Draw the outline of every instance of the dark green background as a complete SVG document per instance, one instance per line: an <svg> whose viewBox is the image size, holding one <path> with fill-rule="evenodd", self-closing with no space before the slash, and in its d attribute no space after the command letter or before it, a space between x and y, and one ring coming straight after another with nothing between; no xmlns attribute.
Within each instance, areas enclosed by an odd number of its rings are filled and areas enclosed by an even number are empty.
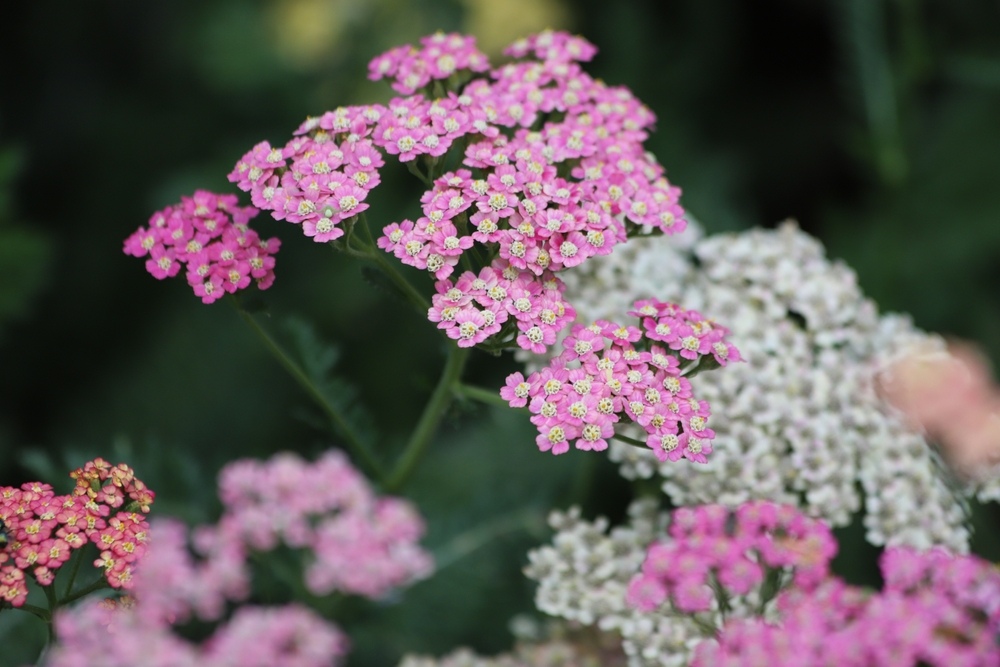
<svg viewBox="0 0 1000 667"><path fill-rule="evenodd" d="M44 477L53 482L92 456L128 461L159 494L157 510L195 521L215 516L214 475L226 460L290 449L311 455L330 445L302 391L285 376L225 303L204 307L180 281L156 282L120 243L153 212L199 187L230 192L225 175L244 151L264 138L281 143L304 117L343 104L386 100L390 89L364 80L366 61L383 50L436 30L505 29L504 21L477 22L468 2L182 0L171 2L21 2L5 10L0 79L0 485ZM659 115L658 130L648 144L685 192L684 203L710 231L735 230L794 217L858 272L862 286L884 309L911 312L920 327L974 340L1000 360L1000 3L974 0L697 0L617 3L582 0L561 3L561 24L593 41L601 51L588 70L612 84L626 84ZM519 573L525 549L544 538L541 520L548 508L587 498L589 509L619 515L630 491L602 457L541 457L524 415L461 405L447 421L422 471L405 490L431 519L427 545L444 555L471 533L481 546L392 602L350 606L342 617L355 640L355 664L385 664L405 649L439 652L462 642L493 652L509 642L504 622L527 607L531 588ZM305 317L342 350L341 373L353 380L383 428L387 457L416 419L442 360L440 339L425 321L361 280L357 265L307 241L291 226L260 218L256 228L283 238L275 286L265 294L275 325L290 315ZM417 191L402 175L378 188L372 202L385 222L412 214ZM329 44L295 50L296 27L280 23L303 13L340 25ZM499 386L511 361L475 358L469 377L482 386ZM980 550L997 558L996 511L981 516ZM31 642L22 637L0 661L30 659ZM6 613L0 617L0 637L13 630Z"/></svg>

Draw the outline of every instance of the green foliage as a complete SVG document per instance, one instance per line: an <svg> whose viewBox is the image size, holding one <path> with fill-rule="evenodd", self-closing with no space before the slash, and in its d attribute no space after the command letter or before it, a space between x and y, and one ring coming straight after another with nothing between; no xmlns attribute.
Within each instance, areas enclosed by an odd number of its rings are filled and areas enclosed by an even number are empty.
<svg viewBox="0 0 1000 667"><path fill-rule="evenodd" d="M14 208L11 195L17 175L21 167L21 156L19 151L8 147L0 150L0 343L7 321L27 316L32 301L45 285L50 263L50 243L45 236L22 225L15 224Z"/></svg>
<svg viewBox="0 0 1000 667"><path fill-rule="evenodd" d="M290 350L310 381L319 391L324 401L335 409L342 419L331 419L334 431L340 436L347 439L356 439L369 450L377 443L377 432L373 418L359 400L359 392L351 382L334 372L341 355L339 347L320 340L312 324L301 318L288 318L282 322L282 326L291 343Z"/></svg>
<svg viewBox="0 0 1000 667"><path fill-rule="evenodd" d="M10 610L0 610L0 646L2 650L0 654L0 666L9 667L32 664L38 657L40 649L44 645L46 637L46 630L44 624L38 622L33 616Z"/></svg>

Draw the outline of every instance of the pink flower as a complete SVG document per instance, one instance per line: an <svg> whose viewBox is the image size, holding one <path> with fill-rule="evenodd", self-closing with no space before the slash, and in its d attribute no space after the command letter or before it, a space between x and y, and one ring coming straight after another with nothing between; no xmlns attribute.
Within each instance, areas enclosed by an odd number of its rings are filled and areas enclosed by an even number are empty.
<svg viewBox="0 0 1000 667"><path fill-rule="evenodd" d="M525 407L527 404L527 399L529 394L530 386L525 380L521 373L517 372L508 376L505 387L501 389L500 393L501 397L508 401L512 407L516 408Z"/></svg>
<svg viewBox="0 0 1000 667"><path fill-rule="evenodd" d="M967 556L955 556L941 551L896 553L896 549L887 549L881 565L887 585L879 592L864 591L829 578L810 588L791 587L781 592L777 600L778 618L765 621L761 618L730 620L722 628L717 641L707 641L698 646L692 666L697 667L720 664L739 664L748 656L755 656L760 662L777 667L819 667L833 663L847 667L889 664L912 665L993 665L1000 659L1000 649L994 641L1000 618L997 608L1000 574L986 562ZM940 570L961 570L971 578L955 589L930 579L909 583L904 591L892 584L897 563L911 571L914 565ZM979 599L957 599L956 592L978 589L987 595Z"/></svg>
<svg viewBox="0 0 1000 667"><path fill-rule="evenodd" d="M308 588L317 595L326 595L336 590L379 598L393 588L426 576L432 569L431 557L416 544L424 530L423 521L414 508L404 501L390 498L377 498L365 479L348 462L342 453L333 450L311 464L292 454L280 454L265 462L244 460L230 463L220 475L220 494L226 509L213 538L218 545L234 543L269 551L280 542L309 550L312 555L304 576Z"/></svg>
<svg viewBox="0 0 1000 667"><path fill-rule="evenodd" d="M711 441L715 434L708 426L709 405L692 397L690 382L680 375L679 353L658 347L650 334L652 327L639 328L602 320L588 327L574 326L564 341L565 350L544 368L527 379L533 398L527 405L540 432L539 445L547 452L554 433L564 437L571 432L581 439L576 442L577 449L600 451L607 447L607 439L614 437L614 424L624 420L636 423L648 433L646 444L661 461L686 459L704 464L712 451ZM570 399L568 411L558 407L560 394L547 389L557 379L564 383L569 376L580 398ZM650 300L637 302L633 314L659 316L661 312L679 313L679 307ZM539 338L543 331L540 326L518 320L518 326L529 344L532 329ZM554 313L542 309L539 319L545 323L546 311L555 325ZM697 324L705 320L691 310L690 318ZM548 396L543 401L539 395L543 388ZM722 332L721 326L712 330Z"/></svg>
<svg viewBox="0 0 1000 667"><path fill-rule="evenodd" d="M651 612L667 599L667 590L659 580L655 578L640 574L635 576L629 584L626 595L626 600L629 605L645 612Z"/></svg>
<svg viewBox="0 0 1000 667"><path fill-rule="evenodd" d="M952 343L946 351L915 351L890 365L880 377L880 390L885 398L934 439L940 441L954 464L967 472L1000 460L1000 390L991 378L987 362L977 350L964 343Z"/></svg>
<svg viewBox="0 0 1000 667"><path fill-rule="evenodd" d="M187 280L204 303L211 303L227 292L231 293L245 288L256 278L259 289L266 289L273 281L274 254L280 245L277 239L263 241L248 226L248 221L259 212L255 207L239 208L233 195L218 195L205 191L198 191L191 197L182 197L182 202L154 214L149 229L141 228L125 241L124 253L139 257L149 255L146 265L147 270L158 279L176 276L184 267Z"/></svg>

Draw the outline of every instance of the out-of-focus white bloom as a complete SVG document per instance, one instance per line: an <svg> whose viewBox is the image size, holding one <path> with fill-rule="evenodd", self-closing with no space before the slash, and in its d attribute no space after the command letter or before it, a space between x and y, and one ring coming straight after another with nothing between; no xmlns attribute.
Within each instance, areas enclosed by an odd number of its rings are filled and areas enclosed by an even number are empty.
<svg viewBox="0 0 1000 667"><path fill-rule="evenodd" d="M621 318L635 299L655 297L690 307L732 329L732 339L747 362L700 375L692 381L699 395L713 407L709 426L716 431L715 450L707 465L660 465L651 452L613 441L609 452L627 478L663 477L663 489L677 505L720 503L734 506L752 498L799 505L811 515L843 527L864 504L868 541L877 545L946 546L963 553L969 549L965 496L973 490L957 490L928 442L878 398L873 381L879 369L913 345L944 345L941 341L915 328L907 317L879 314L874 304L861 293L852 269L826 258L821 244L789 222L774 230L757 230L702 238L693 224L683 237L638 239L565 275L568 298L577 309L580 321ZM980 499L1000 497L1000 481L984 475Z"/></svg>
<svg viewBox="0 0 1000 667"><path fill-rule="evenodd" d="M639 571L651 544L665 539L669 513L659 511L655 500L648 498L635 501L628 509L629 519L626 525L611 528L603 516L589 522L581 519L577 507L565 512L552 512L549 520L556 533L551 543L529 552L525 575L538 582L535 601L538 609L554 616L584 624L594 624L601 630L619 633L629 667L687 667L695 647L706 638L715 636L715 630L723 625L724 618L760 616L760 598L755 590L744 596L731 595L725 615L716 605L713 611L691 615L670 612L666 605L653 612L639 610L626 603L626 590L634 575ZM764 618L775 618L776 607L772 599L764 608Z"/></svg>

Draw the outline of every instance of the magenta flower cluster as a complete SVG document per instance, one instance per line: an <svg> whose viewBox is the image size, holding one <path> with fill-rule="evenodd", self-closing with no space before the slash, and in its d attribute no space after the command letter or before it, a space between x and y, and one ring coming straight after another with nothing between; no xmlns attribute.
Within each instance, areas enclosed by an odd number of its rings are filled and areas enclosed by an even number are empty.
<svg viewBox="0 0 1000 667"><path fill-rule="evenodd" d="M192 197L183 197L180 203L157 212L151 218L148 227L141 227L124 241L124 252L135 257L147 257L146 270L159 280L177 275L183 267L188 283L205 304L212 303L227 293L234 293L256 282L259 289L267 289L274 281L275 254L281 243L276 237L265 240L249 227L249 221L260 212L255 207L239 207L235 195L220 195L199 189Z"/></svg>
<svg viewBox="0 0 1000 667"><path fill-rule="evenodd" d="M89 543L97 546L100 555L93 565L101 570L108 584L116 588L130 589L135 566L146 550L148 526L145 513L149 511L154 495L126 464L112 465L102 459L95 459L70 474L77 482L71 494L57 496L50 485L37 482L27 483L18 488L0 486L0 520L5 528L7 545L0 544L0 600L16 607L24 606L28 594L27 577L31 575L40 586L51 586L60 568L80 549Z"/></svg>
<svg viewBox="0 0 1000 667"><path fill-rule="evenodd" d="M315 595L326 595L336 591L378 598L392 589L429 575L433 568L431 557L417 543L424 531L423 521L411 504L403 499L377 496L364 476L353 467L340 450L331 450L312 463L289 453L277 455L268 461L240 460L228 464L220 474L219 492L226 509L217 526L199 535L204 544L240 546L260 551L270 550L280 542L294 548L306 549L310 555L304 576L307 588Z"/></svg>
<svg viewBox="0 0 1000 667"><path fill-rule="evenodd" d="M369 65L369 76L370 80L392 79L392 88L403 95L410 95L434 81L448 80L464 71L481 72L488 70L490 66L487 56L477 49L474 37L455 34L437 33L420 39L421 48L417 49L409 45L399 46L373 59Z"/></svg>
<svg viewBox="0 0 1000 667"><path fill-rule="evenodd" d="M260 209L270 211L273 218L301 225L304 234L317 242L331 242L344 235L343 222L352 220L369 206L365 201L369 192L380 183L379 168L384 165L384 159L368 137L377 123L387 112L380 106L342 108L306 122L283 148L275 148L265 141L258 144L239 161L229 177L240 189L251 192L251 202Z"/></svg>
<svg viewBox="0 0 1000 667"><path fill-rule="evenodd" d="M546 367L525 379L521 373L511 374L500 394L513 407L528 407L539 433L536 439L539 449L557 454L568 452L571 440L577 449L600 451L608 447L607 439L615 435L614 424L621 422L635 422L648 433L646 443L661 461L687 459L705 464L715 432L708 428L710 406L693 395L691 383L684 375L700 365L721 365L741 359L738 350L727 339L728 330L694 311L651 299L636 301L630 315L640 318L642 328L601 320L587 327L575 325L563 342L563 351Z"/></svg>
<svg viewBox="0 0 1000 667"><path fill-rule="evenodd" d="M556 341L558 333L576 317L576 311L562 296L565 285L551 275L544 282L500 258L477 273L465 272L454 285L449 281L438 281L427 318L433 322L461 347L470 347L485 341L499 332L508 320L516 322L515 340L520 347L541 354Z"/></svg>
<svg viewBox="0 0 1000 667"><path fill-rule="evenodd" d="M717 641L706 641L697 647L693 667L743 667L751 664L772 667L867 667L872 665L902 667L990 667L1000 664L1000 572L989 563L973 556L957 556L940 549L922 552L896 546L885 551L880 562L886 586L876 594L830 579L814 591L790 590L777 599L782 616L779 624L769 624L760 619L733 619L724 626Z"/></svg>
<svg viewBox="0 0 1000 667"><path fill-rule="evenodd" d="M496 347L516 346L543 351L573 314L555 295L563 291L556 273L596 255L605 255L632 233L679 233L686 225L677 187L670 184L657 160L642 148L655 116L624 87L610 87L586 74L578 63L591 59L597 50L587 40L557 32L546 32L518 42L506 51L515 61L493 69L471 37L440 33L421 40L421 49L403 45L376 58L370 64L370 79L389 78L400 96L386 104L342 107L306 121L283 148L262 141L242 158L228 178L251 194L253 204L276 217L302 225L304 233L320 243L339 239L367 207L366 196L379 182L385 154L392 155L422 176L421 163L432 186L421 199L423 216L387 225L377 245L407 264L429 272L437 282L430 319L465 347L496 337ZM484 279L485 268L519 287L500 298L469 294L465 287ZM445 154L457 144L461 166L442 175ZM451 277L461 262L466 269L454 283Z"/></svg>
<svg viewBox="0 0 1000 667"><path fill-rule="evenodd" d="M752 501L734 510L720 505L708 505L679 508L672 513L669 529L670 540L655 543L650 546L641 570L628 585L627 598L629 604L643 611L651 611L665 604L682 613L691 614L725 607L725 600L733 596L744 596L762 587L769 574L778 574L780 570L793 571L792 578L780 583L806 590L813 589L828 577L830 561L836 553L837 544L829 528L820 521L807 517L796 508L767 501Z"/></svg>
<svg viewBox="0 0 1000 667"><path fill-rule="evenodd" d="M582 39L549 32L550 48L515 48L509 55L542 57L502 66L463 87L461 94L428 102L413 110L423 127L452 120L451 127L471 136L460 168L441 175L421 199L423 217L387 226L378 244L406 264L429 271L437 281L433 315L432 320L451 335L460 324L449 316L447 294L453 289L478 277L474 269L463 272L456 283L449 278L464 256L480 258L498 272L508 267L519 271L518 280L534 293L545 283L560 284L555 273L579 265L589 257L608 254L631 233L643 229L672 233L684 229L683 211L677 203L679 191L663 177L663 170L641 146L654 116L625 89L608 87L586 75L576 60L590 58L595 50ZM513 326L500 333L501 341L536 351L554 341L544 333L551 326L506 298L493 312ZM476 309L467 309L461 312L474 319Z"/></svg>

